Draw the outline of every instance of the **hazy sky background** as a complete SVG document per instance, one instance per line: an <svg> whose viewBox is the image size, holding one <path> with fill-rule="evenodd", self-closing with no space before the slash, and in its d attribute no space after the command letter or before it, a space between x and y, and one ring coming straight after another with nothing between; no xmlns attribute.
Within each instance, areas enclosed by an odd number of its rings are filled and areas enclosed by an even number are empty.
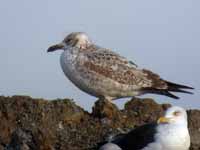
<svg viewBox="0 0 200 150"><path fill-rule="evenodd" d="M148 68L155 72L160 74L163 78L180 83L190 85L195 87L194 95L177 94L182 98L178 101L162 96L148 95L142 96L155 98L158 103L170 103L183 106L187 108L200 108L200 25L200 0L169 0L165 1L161 0L136 0L125 0L121 1L111 0L103 0L99 1L89 0L75 0L71 1L61 0L57 1L47 0L40 0L31 1L23 0L13 1L9 0L5 1L1 0L0 9L0 69L1 67L0 76L0 94L8 96L15 95L27 95L38 98L46 98L51 99L68 97L74 99L76 103L88 110L92 107L96 98L88 95L78 89L64 76L59 63L60 52L50 53L46 53L47 48L51 45L61 41L68 33L75 31L84 31L99 45L110 48L134 61L141 67ZM126 99L113 102L121 108L126 101Z"/></svg>

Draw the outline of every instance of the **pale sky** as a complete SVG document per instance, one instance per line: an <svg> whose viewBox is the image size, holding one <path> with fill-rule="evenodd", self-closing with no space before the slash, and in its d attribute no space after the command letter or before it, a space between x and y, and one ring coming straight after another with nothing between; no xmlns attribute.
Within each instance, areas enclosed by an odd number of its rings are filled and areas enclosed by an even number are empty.
<svg viewBox="0 0 200 150"><path fill-rule="evenodd" d="M71 32L78 31L86 32L95 43L103 47L110 48L133 61L141 67L149 69L159 74L165 79L179 83L189 85L195 87L194 95L177 94L182 98L178 101L163 96L151 95L146 95L142 97L148 97L155 98L158 103L169 103L182 106L186 108L200 108L200 96L199 92L200 88L200 11L200 1L196 0L170 0L166 1L160 0L142 0L138 1L132 0L125 0L121 1L111 0L103 0L99 1L89 0L75 0L71 1L61 0L57 1L47 0L38 0L32 1L22 0L14 1L8 0L6 1L0 0L0 16L1 20L0 31L0 53L1 51L0 60L1 75L0 82L0 94L5 96L20 95L28 95L37 98L55 99L56 98L72 98L78 104L90 111L97 98L90 96L76 88L64 75L61 69L59 59L61 52L50 53L46 53L47 48L51 45L61 41L65 36ZM121 108L127 100L119 100L114 102Z"/></svg>

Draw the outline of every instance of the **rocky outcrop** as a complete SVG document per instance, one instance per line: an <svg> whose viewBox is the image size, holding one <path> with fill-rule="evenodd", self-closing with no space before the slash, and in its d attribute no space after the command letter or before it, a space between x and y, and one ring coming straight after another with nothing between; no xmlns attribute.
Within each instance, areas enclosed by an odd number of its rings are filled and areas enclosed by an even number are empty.
<svg viewBox="0 0 200 150"><path fill-rule="evenodd" d="M6 97L0 96L0 150L74 150L90 150L95 149L96 144L118 133L126 132L135 127L156 120L159 116L163 115L163 112L171 105L167 104L160 105L149 99L134 99L125 104L125 108L123 110L119 110L115 105L110 103L105 100L96 101L91 113L89 113L78 106L71 100L67 99L59 99L51 101L40 99L32 99L31 97L21 96ZM200 110L188 110L189 130L190 128L191 139L192 143L191 150L200 150Z"/></svg>

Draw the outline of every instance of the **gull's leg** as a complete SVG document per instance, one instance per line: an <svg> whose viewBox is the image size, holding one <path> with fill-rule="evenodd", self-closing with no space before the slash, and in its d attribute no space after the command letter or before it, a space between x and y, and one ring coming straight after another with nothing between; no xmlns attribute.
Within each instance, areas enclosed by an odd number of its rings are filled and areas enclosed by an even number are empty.
<svg viewBox="0 0 200 150"><path fill-rule="evenodd" d="M103 99L103 101L113 103L114 98L112 97L106 96L102 96L104 97L100 98L100 100Z"/></svg>

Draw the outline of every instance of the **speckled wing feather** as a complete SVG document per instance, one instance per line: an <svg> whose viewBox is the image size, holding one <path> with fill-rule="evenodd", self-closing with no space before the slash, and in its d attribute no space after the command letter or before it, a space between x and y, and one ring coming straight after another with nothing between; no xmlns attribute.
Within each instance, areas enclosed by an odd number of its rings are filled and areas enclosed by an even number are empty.
<svg viewBox="0 0 200 150"><path fill-rule="evenodd" d="M169 92L176 92L187 93L192 94L192 93L181 89L194 89L191 87L174 83L164 80L158 75L150 71L145 69L141 69L137 68L137 65L116 53L108 49L103 48L93 45L92 45L85 50L84 50L83 54L85 59L81 59L79 60L83 60L81 66L86 70L92 72L93 75L96 76L103 77L97 80L110 79L111 81L114 86L116 82L118 85L115 89L113 86L113 90L117 90L123 86L128 91L135 91L139 92L136 94L132 94L132 96L140 95L142 94L149 93L153 93L167 96L176 99L180 98ZM129 94L125 96L130 96Z"/></svg>
<svg viewBox="0 0 200 150"><path fill-rule="evenodd" d="M163 88L166 86L165 82L160 79L158 75L154 74L151 72L146 70L142 70L138 69L136 65L132 62L127 60L127 59L112 51L107 49L99 48L99 47L95 49L97 50L91 50L86 53L85 54L89 61L85 61L83 65L85 67L89 70L91 70L94 72L107 78L109 78L121 84L129 85L133 85L138 87L138 89L141 88L156 86L158 88Z"/></svg>

